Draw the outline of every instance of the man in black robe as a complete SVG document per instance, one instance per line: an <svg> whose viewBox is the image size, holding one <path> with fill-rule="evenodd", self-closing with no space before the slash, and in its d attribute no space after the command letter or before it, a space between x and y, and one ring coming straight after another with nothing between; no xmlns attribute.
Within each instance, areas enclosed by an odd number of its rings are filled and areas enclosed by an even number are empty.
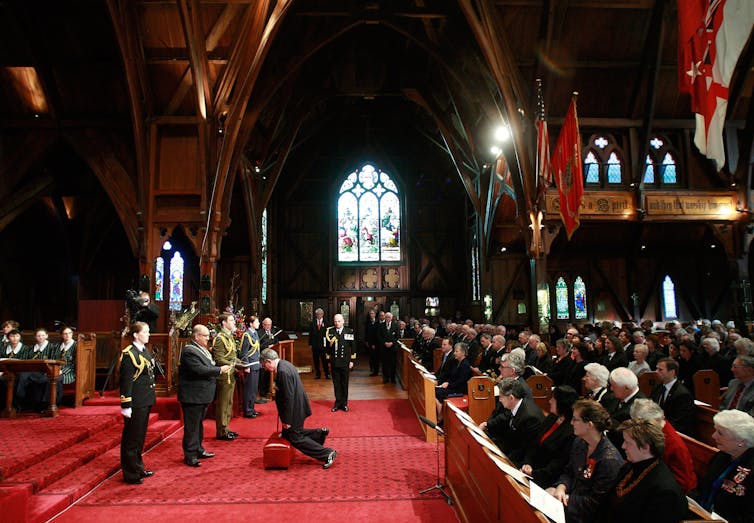
<svg viewBox="0 0 754 523"><path fill-rule="evenodd" d="M332 464L337 454L335 450L324 446L325 440L330 430L326 428L308 429L304 428L305 419L311 415L311 409L310 404L297 370L292 364L285 360L281 360L277 352L272 349L264 349L261 354L262 363L265 370L275 372L275 384L277 388L275 399L276 405L283 429L281 436L290 442L292 446L308 456L323 462L323 468L328 469Z"/></svg>

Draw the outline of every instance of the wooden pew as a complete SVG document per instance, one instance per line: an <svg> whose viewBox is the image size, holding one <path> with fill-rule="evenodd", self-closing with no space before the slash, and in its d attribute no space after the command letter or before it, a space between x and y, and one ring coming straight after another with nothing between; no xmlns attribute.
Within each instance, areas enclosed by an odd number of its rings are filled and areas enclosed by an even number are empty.
<svg viewBox="0 0 754 523"><path fill-rule="evenodd" d="M696 435L699 440L704 443L711 446L715 445L712 435L714 430L713 416L720 411L714 408L702 405L695 405L696 413Z"/></svg>
<svg viewBox="0 0 754 523"><path fill-rule="evenodd" d="M534 401L544 412L549 412L549 400L552 395L552 391L553 383L552 379L545 375L535 375L528 378L526 382L531 389Z"/></svg>
<svg viewBox="0 0 754 523"><path fill-rule="evenodd" d="M490 378L486 376L474 376L467 381L468 401L468 412L472 419L478 424L488 420L495 407L496 402L495 391L495 382Z"/></svg>
<svg viewBox="0 0 754 523"><path fill-rule="evenodd" d="M409 358L407 362L404 358L407 391L409 402L417 416L424 416L435 424L437 421L437 416L435 398L435 382L424 376L421 370L417 368L418 363ZM421 427L427 442L435 442L437 439L437 434L435 430L420 422Z"/></svg>
<svg viewBox="0 0 754 523"><path fill-rule="evenodd" d="M528 488L518 484L498 467L490 456L490 452L477 441L455 412L445 406L445 455L446 459L445 474L445 481L455 505L460 519L465 523L497 522L542 523L549 521L545 516L531 507L522 495L528 495Z"/></svg>
<svg viewBox="0 0 754 523"><path fill-rule="evenodd" d="M56 403L57 378L60 374L60 369L65 364L65 360L17 359L8 359L4 358L0 360L0 370L7 380L6 407L2 414L3 417L16 418L17 412L13 405L18 373L35 372L46 373L50 386L50 404L45 414L51 417L58 417L58 409Z"/></svg>
<svg viewBox="0 0 754 523"><path fill-rule="evenodd" d="M710 404L713 408L717 408L720 403L720 384L719 375L713 369L705 369L696 372L693 376L694 391L694 395L697 400Z"/></svg>
<svg viewBox="0 0 754 523"><path fill-rule="evenodd" d="M700 481L706 474L709 463L712 459L719 451L717 448L685 435L686 434L679 433L679 434L686 445L691 455L695 473L697 477L697 481Z"/></svg>
<svg viewBox="0 0 754 523"><path fill-rule="evenodd" d="M76 379L72 386L74 389L74 408L81 407L85 399L93 398L95 394L96 365L97 347L97 337L96 333L79 333L76 346Z"/></svg>
<svg viewBox="0 0 754 523"><path fill-rule="evenodd" d="M659 383L659 379L658 375L656 371L650 371L642 374L638 377L638 381L639 389L647 398L650 398L653 389L655 385Z"/></svg>

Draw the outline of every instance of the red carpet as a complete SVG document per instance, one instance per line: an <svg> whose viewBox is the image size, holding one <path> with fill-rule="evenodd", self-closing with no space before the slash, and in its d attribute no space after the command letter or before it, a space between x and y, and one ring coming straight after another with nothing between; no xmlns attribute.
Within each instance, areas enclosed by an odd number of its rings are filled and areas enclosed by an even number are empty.
<svg viewBox="0 0 754 523"><path fill-rule="evenodd" d="M297 452L290 469L286 471L265 471L262 466L262 445L275 427L275 407L273 403L257 406L262 415L256 419L234 419L230 426L242 436L232 443L214 440L214 421L205 420L205 448L217 454L216 458L203 460L202 468L195 469L182 465L181 430L175 433L145 455L145 463L156 475L137 486L124 484L118 472L53 521L132 521L136 513L139 519L156 517L163 521L185 521L190 518L224 521L264 521L270 523L307 519L321 521L418 521L457 522L455 513L436 492L421 496L418 491L435 483L435 446L421 440L418 423L406 400L364 400L348 402L352 412L330 412L331 402L313 402L313 415L306 424L311 427L326 426L332 429L327 444L338 450L338 458L329 470L323 470L320 463Z"/></svg>

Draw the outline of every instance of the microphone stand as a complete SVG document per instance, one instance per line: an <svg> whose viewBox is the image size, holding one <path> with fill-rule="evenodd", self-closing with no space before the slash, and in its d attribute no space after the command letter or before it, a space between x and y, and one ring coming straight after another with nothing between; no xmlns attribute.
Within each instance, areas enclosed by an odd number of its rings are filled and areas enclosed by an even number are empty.
<svg viewBox="0 0 754 523"><path fill-rule="evenodd" d="M440 470L440 460L439 437L440 435L444 436L445 434L444 430L432 421L423 416L419 416L420 420L429 427L433 429L437 432L436 443L436 484L420 491L419 494L424 494L437 489L444 497L448 505L452 505L453 503L451 496L445 490L445 486L441 483Z"/></svg>

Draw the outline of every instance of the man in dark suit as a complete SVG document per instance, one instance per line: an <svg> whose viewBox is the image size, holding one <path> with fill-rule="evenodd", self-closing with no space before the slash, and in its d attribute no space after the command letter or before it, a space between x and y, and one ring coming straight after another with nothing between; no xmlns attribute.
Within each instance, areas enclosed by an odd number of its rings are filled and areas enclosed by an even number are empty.
<svg viewBox="0 0 754 523"><path fill-rule="evenodd" d="M217 366L209 351L207 350L210 334L206 326L198 324L193 329L193 339L183 349L180 356L178 398L183 412L184 422L184 432L182 444L184 455L184 463L190 466L197 467L201 465L200 458L212 458L214 454L206 451L202 446L203 436L203 420L206 414L209 403L214 399L216 386L215 380L221 375L231 372L233 368L229 365Z"/></svg>
<svg viewBox="0 0 754 523"><path fill-rule="evenodd" d="M380 352L379 335L378 331L381 324L377 319L375 310L371 309L369 312L365 327L365 342L367 353L369 358L370 372L370 376L376 376L379 374L380 360L381 355Z"/></svg>
<svg viewBox="0 0 754 523"><path fill-rule="evenodd" d="M754 416L754 357L746 355L740 355L735 358L731 367L734 377L729 383L727 391L720 406L720 410L740 410Z"/></svg>
<svg viewBox="0 0 754 523"><path fill-rule="evenodd" d="M271 318L267 317L262 320L262 325L258 332L260 344L260 352L265 349L274 346L279 340L275 332ZM260 398L254 403L265 403L268 401L264 398L270 394L270 377L268 373L261 373L259 384L259 388ZM327 375L327 370L324 371Z"/></svg>
<svg viewBox="0 0 754 523"><path fill-rule="evenodd" d="M349 372L353 367L356 356L356 352L354 348L354 334L352 329L344 326L344 317L340 314L336 314L333 319L334 326L327 328L324 336L327 349L327 357L330 362L334 389L335 401L332 412L339 410L350 411L347 405L348 397Z"/></svg>
<svg viewBox="0 0 754 523"><path fill-rule="evenodd" d="M626 367L619 367L610 372L610 386L617 402L612 411L609 411L612 419L612 428L608 432L608 437L613 443L615 447L623 452L622 446L623 442L622 433L616 430L619 425L630 418L630 409L635 399L642 398L646 398L639 389L637 376L630 370Z"/></svg>
<svg viewBox="0 0 754 523"><path fill-rule="evenodd" d="M383 375L383 383L396 383L395 369L396 365L396 356L398 347L397 342L399 334L399 329L398 322L394 321L393 315L388 311L385 315L385 323L380 325L378 332L378 340L380 344L380 349L382 353Z"/></svg>
<svg viewBox="0 0 754 523"><path fill-rule="evenodd" d="M309 324L309 345L311 349L315 375L315 379L321 379L321 373L323 369L327 379L329 377L328 363L326 359L326 347L324 337L327 325L324 319L324 310L318 307L315 311L315 319Z"/></svg>
<svg viewBox="0 0 754 523"><path fill-rule="evenodd" d="M654 388L651 394L651 399L663 409L665 417L678 432L694 437L694 427L696 420L694 401L692 394L677 378L679 366L677 361L671 358L664 358L658 361L656 372L660 381Z"/></svg>
<svg viewBox="0 0 754 523"><path fill-rule="evenodd" d="M265 349L261 355L262 364L266 371L275 373L275 383L277 390L275 398L276 405L283 429L281 434L283 438L289 441L294 448L311 457L323 462L323 468L328 469L332 464L337 454L335 450L323 446L329 432L328 428L304 429L304 420L312 414L310 404L297 370L291 363L280 359L277 353L271 349Z"/></svg>
<svg viewBox="0 0 754 523"><path fill-rule="evenodd" d="M495 443L518 468L524 464L526 456L532 452L537 445L544 416L542 411L531 398L526 397L524 386L515 378L505 378L499 383L500 391L499 401L503 409L496 408L489 420L480 424L480 428L487 431Z"/></svg>
<svg viewBox="0 0 754 523"><path fill-rule="evenodd" d="M458 364L458 361L453 356L453 346L450 337L442 338L441 347L443 355L440 366L435 372L438 384L448 381L451 374Z"/></svg>
<svg viewBox="0 0 754 523"><path fill-rule="evenodd" d="M149 340L150 332L148 324L136 321L130 327L134 342L123 350L120 357L120 390L121 412L124 417L124 424L121 443L120 458L124 482L132 484L142 484L144 478L152 476L153 472L146 469L142 459L142 454L151 407L155 402L154 358L146 346Z"/></svg>

